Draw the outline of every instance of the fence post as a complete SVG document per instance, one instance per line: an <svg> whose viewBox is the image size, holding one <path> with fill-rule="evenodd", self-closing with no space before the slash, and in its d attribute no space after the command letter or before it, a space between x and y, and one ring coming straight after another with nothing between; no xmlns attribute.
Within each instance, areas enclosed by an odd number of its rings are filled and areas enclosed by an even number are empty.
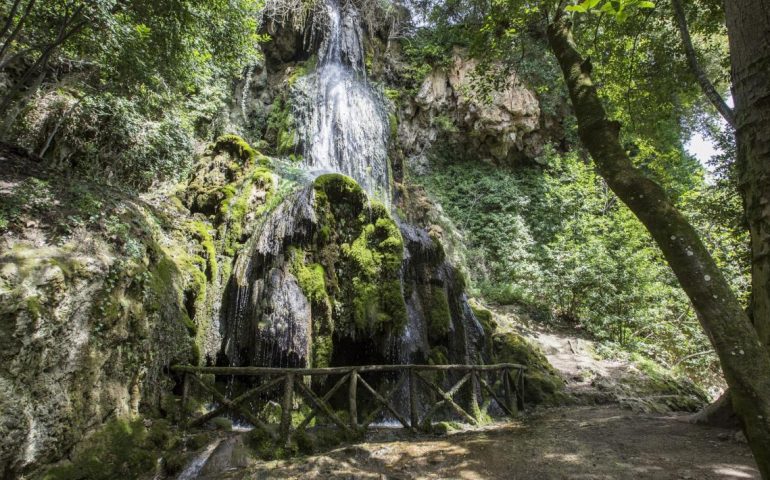
<svg viewBox="0 0 770 480"><path fill-rule="evenodd" d="M359 430L358 429L357 398L357 387L358 373L357 369L353 369L350 374L349 385L349 420L351 428L355 431Z"/></svg>
<svg viewBox="0 0 770 480"><path fill-rule="evenodd" d="M502 380L504 391L505 400L507 408L512 412L516 412L516 404L513 398L510 380L510 376L509 371L506 367L502 371Z"/></svg>
<svg viewBox="0 0 770 480"><path fill-rule="evenodd" d="M291 415L293 396L294 373L288 373L285 378L284 387L284 391L282 405L280 429L280 438L284 445L284 446L288 446L290 441Z"/></svg>
<svg viewBox="0 0 770 480"><path fill-rule="evenodd" d="M479 422L482 416L477 393L478 393L479 384L477 376L480 374L473 368L470 370L471 376L469 384L471 392L470 393L470 403L472 413L474 418Z"/></svg>
<svg viewBox="0 0 770 480"><path fill-rule="evenodd" d="M413 368L409 368L408 373L409 377L410 423L413 430L419 428L419 418L417 388L417 379Z"/></svg>

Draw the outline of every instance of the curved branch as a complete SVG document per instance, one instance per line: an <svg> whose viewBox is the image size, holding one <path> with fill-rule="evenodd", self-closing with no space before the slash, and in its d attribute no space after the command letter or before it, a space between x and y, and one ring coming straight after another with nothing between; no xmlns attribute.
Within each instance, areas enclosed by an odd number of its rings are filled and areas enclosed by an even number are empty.
<svg viewBox="0 0 770 480"><path fill-rule="evenodd" d="M735 117L734 112L727 104L709 79L698 61L689 31L683 6L680 0L671 0L679 31L681 35L686 57L690 68L692 72L695 76L703 92L716 109L728 124L734 129L735 127Z"/></svg>

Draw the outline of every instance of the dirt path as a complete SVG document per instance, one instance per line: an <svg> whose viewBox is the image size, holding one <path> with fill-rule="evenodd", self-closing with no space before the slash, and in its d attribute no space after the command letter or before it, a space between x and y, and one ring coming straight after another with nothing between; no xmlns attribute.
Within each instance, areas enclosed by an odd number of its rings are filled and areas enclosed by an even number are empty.
<svg viewBox="0 0 770 480"><path fill-rule="evenodd" d="M217 478L244 479L290 478L349 479L563 479L760 479L747 445L731 440L729 431L686 423L683 416L640 415L614 407L570 407L544 410L520 422L504 424L484 430L458 433L443 437L409 437L395 432L377 433L365 443L344 447L324 454L284 461L260 463L245 470L229 472Z"/></svg>

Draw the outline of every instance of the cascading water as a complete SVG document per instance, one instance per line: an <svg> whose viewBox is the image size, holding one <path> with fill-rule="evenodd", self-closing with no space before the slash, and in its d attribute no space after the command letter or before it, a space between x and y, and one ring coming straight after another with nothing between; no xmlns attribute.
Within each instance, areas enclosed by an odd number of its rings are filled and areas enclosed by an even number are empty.
<svg viewBox="0 0 770 480"><path fill-rule="evenodd" d="M331 172L343 173L355 179L369 195L389 205L390 192L389 169L387 146L389 131L388 120L383 100L365 81L363 35L357 11L350 1L343 8L334 0L325 0L325 33L318 56L318 67L315 72L298 80L293 95L294 112L297 120L305 167L316 174Z"/></svg>

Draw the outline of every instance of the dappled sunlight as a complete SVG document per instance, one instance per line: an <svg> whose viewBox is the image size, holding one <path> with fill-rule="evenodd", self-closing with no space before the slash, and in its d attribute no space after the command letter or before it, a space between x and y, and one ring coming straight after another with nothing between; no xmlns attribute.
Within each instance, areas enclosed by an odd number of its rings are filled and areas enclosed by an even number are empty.
<svg viewBox="0 0 770 480"><path fill-rule="evenodd" d="M698 426L668 418L637 414L611 407L573 407L542 411L524 418L521 424L494 424L479 428L468 428L443 437L411 435L406 432L377 431L362 444L339 448L321 455L259 466L232 478L263 478L265 474L277 478L367 478L441 479L452 478L472 480L489 479L570 479L581 480L648 479L652 480L689 478L701 480L736 479L760 479L745 444L715 441L720 429ZM710 464L703 459L719 460Z"/></svg>
<svg viewBox="0 0 770 480"><path fill-rule="evenodd" d="M759 472L754 468L743 465L734 465L720 464L711 466L713 472L720 475L724 475L727 478L745 479L754 478L759 478Z"/></svg>
<svg viewBox="0 0 770 480"><path fill-rule="evenodd" d="M565 463L571 463L578 464L583 463L584 460L577 454L551 453L543 455L543 458L552 461L559 461Z"/></svg>

